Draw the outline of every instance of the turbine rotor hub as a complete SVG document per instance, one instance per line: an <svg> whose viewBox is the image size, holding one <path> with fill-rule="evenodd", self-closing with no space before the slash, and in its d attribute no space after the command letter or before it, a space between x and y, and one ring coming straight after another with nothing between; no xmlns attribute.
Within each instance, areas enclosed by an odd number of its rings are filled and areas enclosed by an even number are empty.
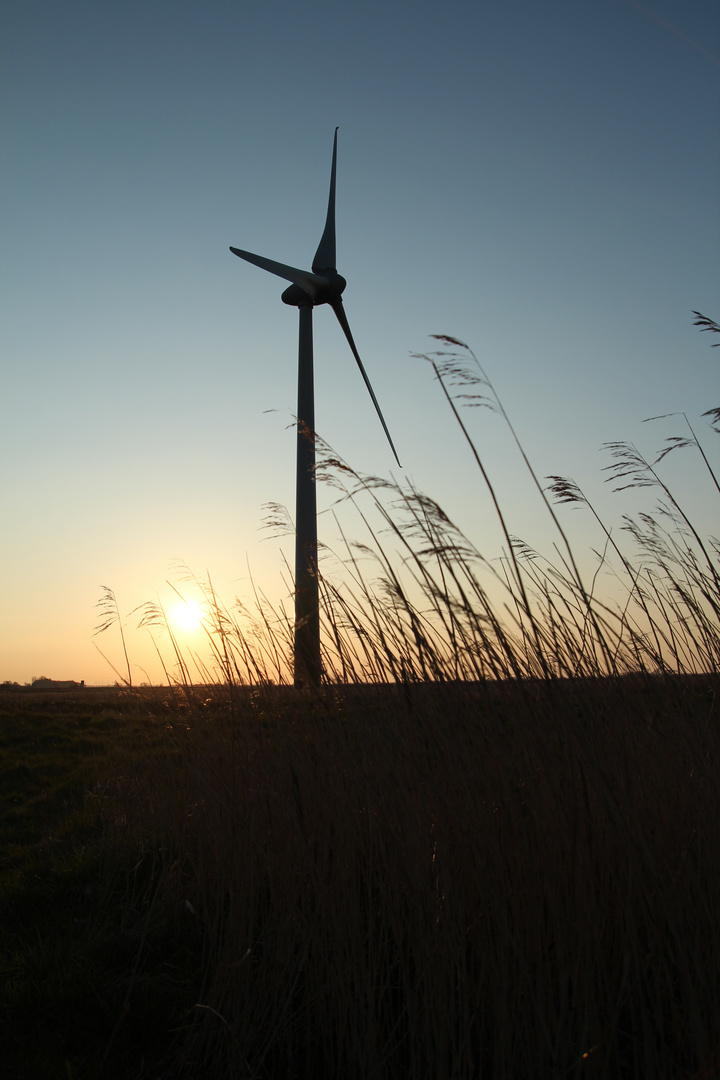
<svg viewBox="0 0 720 1080"><path fill-rule="evenodd" d="M291 306L296 306L300 307L309 305L316 306L327 303L331 304L341 296L346 287L346 280L333 269L321 271L316 275L328 283L322 287L312 297L301 285L295 284L290 285L282 294L282 301Z"/></svg>

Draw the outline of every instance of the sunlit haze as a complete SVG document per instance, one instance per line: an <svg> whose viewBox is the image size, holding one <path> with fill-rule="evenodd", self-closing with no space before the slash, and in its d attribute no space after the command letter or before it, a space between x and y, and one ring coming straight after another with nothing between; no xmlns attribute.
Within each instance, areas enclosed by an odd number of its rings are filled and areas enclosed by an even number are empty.
<svg viewBox="0 0 720 1080"><path fill-rule="evenodd" d="M174 628L182 632L191 633L198 631L201 627L203 613L199 603L191 599L187 599L174 605L171 614L171 622Z"/></svg>
<svg viewBox="0 0 720 1080"><path fill-rule="evenodd" d="M559 0L347 2L128 0L122 4L4 0L2 21L3 263L3 386L0 425L4 511L0 608L0 680L28 682L34 675L104 684L116 678L92 641L122 670L120 644L112 628L93 640L102 585L115 591L135 680L164 678L148 628L137 629L143 603L160 601L177 630L200 639L198 600L187 571L209 582L225 604L252 603L255 588L286 607L293 539L261 529L267 502L294 508L297 310L281 303L282 282L231 255L229 245L309 268L325 222L333 131L338 124L337 269L347 280L345 310L404 469L398 470L342 332L327 307L314 311L316 430L357 471L410 481L436 499L490 559L503 542L474 462L428 365L414 355L438 347L429 334L450 334L470 345L486 368L539 475L571 475L619 528L638 493L613 494L603 482L603 442L630 439L651 457L669 436L688 433L680 416L644 424L645 418L684 411L715 464L720 442L700 414L720 404L719 351L693 324L693 309L719 320L720 12L716 0ZM555 538L502 419L483 408L465 414L515 534L548 549ZM691 449L665 459L666 475L700 524L717 532L717 495ZM590 564L602 542L588 514L563 508L563 520ZM320 488L320 539L333 546L338 535L331 489Z"/></svg>

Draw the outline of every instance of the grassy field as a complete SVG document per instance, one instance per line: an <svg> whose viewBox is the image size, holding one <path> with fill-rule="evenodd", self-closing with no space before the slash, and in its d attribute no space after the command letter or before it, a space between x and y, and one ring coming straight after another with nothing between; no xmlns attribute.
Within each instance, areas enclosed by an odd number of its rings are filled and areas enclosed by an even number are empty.
<svg viewBox="0 0 720 1080"><path fill-rule="evenodd" d="M170 926L145 925L153 888L155 851L143 834L143 824L123 825L110 805L134 772L139 746L151 754L162 733L144 705L107 690L58 695L0 690L0 891L2 950L2 1041L5 1075L20 1078L113 1076L135 1076L146 1053L155 1058L166 1041L173 1008L186 1009L200 954Z"/></svg>
<svg viewBox="0 0 720 1080"><path fill-rule="evenodd" d="M5 1075L21 1078L321 1077L710 1078L720 1069L720 811L717 676L636 678L325 688L313 693L278 687L167 691L92 691L52 695L13 690L1 693L3 1045Z"/></svg>
<svg viewBox="0 0 720 1080"><path fill-rule="evenodd" d="M689 420L651 461L629 443L609 444L608 478L616 490L649 489L657 504L607 526L572 477L537 477L488 378L466 345L444 336L441 351L427 356L473 457L505 539L501 557L489 560L416 488L358 474L318 440L318 479L330 484L361 530L363 542L346 540L333 576L320 567L324 685L314 690L292 687L292 621L257 594L256 614L222 604L209 581L198 582L209 651L184 654L160 605L147 603L136 617L153 636L169 687L137 691L117 598L104 587L98 632L112 634L118 688L49 694L28 688L0 687L0 786L3 1069L16 1080L292 1080L708 1080L720 1074L720 541L699 531L663 478L662 461L677 450L694 455L708 490L720 492L717 475ZM487 406L507 425L557 537L550 561L514 535L460 410L463 404ZM581 568L556 507L566 502L591 515L602 539L589 573ZM287 515L271 505L270 525L283 529ZM720 334L720 325L697 314L700 329ZM720 434L720 408L705 413Z"/></svg>

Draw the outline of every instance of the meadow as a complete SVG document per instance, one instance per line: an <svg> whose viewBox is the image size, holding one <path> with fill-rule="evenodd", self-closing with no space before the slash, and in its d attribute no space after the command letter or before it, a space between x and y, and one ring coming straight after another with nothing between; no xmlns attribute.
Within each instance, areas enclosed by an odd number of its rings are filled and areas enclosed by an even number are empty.
<svg viewBox="0 0 720 1080"><path fill-rule="evenodd" d="M2 834L3 1048L7 1074L20 1078L371 1078L600 1078L709 1080L720 1072L720 819L719 756L720 584L717 540L701 534L662 478L662 460L671 452L691 452L718 486L708 458L690 423L651 463L629 443L609 446L611 483L655 490L659 509L625 520L622 534L604 524L603 568L613 565L624 592L612 603L585 579L555 508L564 501L596 512L569 477L538 478L524 459L559 538L552 563L511 535L496 491L464 421L463 403L490 407L512 427L489 380L465 345L445 336L429 360L491 495L506 541L501 561L490 563L453 525L436 502L414 489L358 474L320 443L319 474L359 516L365 538L346 544L343 578L322 574L324 685L316 691L291 687L291 620L259 597L255 614L222 605L209 582L196 582L203 598L210 660L183 653L159 605L146 605L138 617L152 632L164 631L167 688L137 688L120 674L115 689L43 693L31 688L0 688L0 827ZM123 630L114 593L104 591L101 627L107 635ZM272 524L283 527L283 511L273 507ZM720 409L707 412L717 432Z"/></svg>

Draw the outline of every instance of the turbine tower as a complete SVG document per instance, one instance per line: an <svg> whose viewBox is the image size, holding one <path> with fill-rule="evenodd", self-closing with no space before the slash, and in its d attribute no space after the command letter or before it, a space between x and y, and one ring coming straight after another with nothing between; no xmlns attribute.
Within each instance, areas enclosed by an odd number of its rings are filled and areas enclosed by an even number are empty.
<svg viewBox="0 0 720 1080"><path fill-rule="evenodd" d="M294 682L296 686L320 686L322 670L321 666L317 561L317 523L315 469L315 441L312 314L314 306L329 304L335 313L356 361L396 460L400 463L378 402L354 342L342 302L346 281L336 270L335 197L337 149L337 127L334 136L330 186L326 224L309 272L233 247L229 250L241 259L292 283L282 294L283 303L299 308L296 505L294 665Z"/></svg>

